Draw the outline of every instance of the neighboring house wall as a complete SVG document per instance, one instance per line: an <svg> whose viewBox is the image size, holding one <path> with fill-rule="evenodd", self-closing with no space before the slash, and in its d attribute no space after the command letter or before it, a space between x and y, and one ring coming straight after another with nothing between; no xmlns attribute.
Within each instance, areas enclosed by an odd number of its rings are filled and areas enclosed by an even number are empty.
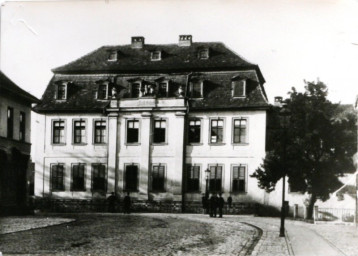
<svg viewBox="0 0 358 256"><path fill-rule="evenodd" d="M39 102L36 98L21 89L10 80L0 71L0 164L0 214L7 214L24 212L26 209L27 201L29 194L32 190L31 185L31 174L28 168L30 157L31 145L30 141L31 125L31 103Z"/></svg>
<svg viewBox="0 0 358 256"><path fill-rule="evenodd" d="M0 137L7 138L7 115L8 107L13 108L13 137L12 139L16 140L20 140L20 112L25 113L25 142L30 143L31 123L31 105L14 99L13 97L5 97L1 95L0 96Z"/></svg>

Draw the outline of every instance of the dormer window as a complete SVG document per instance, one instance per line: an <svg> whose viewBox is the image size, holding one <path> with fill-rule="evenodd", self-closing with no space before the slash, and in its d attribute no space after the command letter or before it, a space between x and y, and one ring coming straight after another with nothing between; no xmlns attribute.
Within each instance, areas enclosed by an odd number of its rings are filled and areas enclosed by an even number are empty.
<svg viewBox="0 0 358 256"><path fill-rule="evenodd" d="M242 79L240 80L238 80L232 81L232 85L233 97L245 97L246 95L246 80Z"/></svg>
<svg viewBox="0 0 358 256"><path fill-rule="evenodd" d="M141 82L133 82L131 85L131 97L133 98L137 98L141 97Z"/></svg>
<svg viewBox="0 0 358 256"><path fill-rule="evenodd" d="M191 98L202 98L203 96L203 81L199 80L195 80L190 82L190 94Z"/></svg>
<svg viewBox="0 0 358 256"><path fill-rule="evenodd" d="M161 60L161 51L156 50L156 51L151 52L151 59L152 61L156 61Z"/></svg>
<svg viewBox="0 0 358 256"><path fill-rule="evenodd" d="M103 100L108 98L108 84L106 83L102 83L104 84L99 84L98 88L98 92L97 99L101 99Z"/></svg>
<svg viewBox="0 0 358 256"><path fill-rule="evenodd" d="M209 57L209 49L207 48L203 48L205 49L200 49L198 53L198 58L201 59L208 59Z"/></svg>
<svg viewBox="0 0 358 256"><path fill-rule="evenodd" d="M96 97L99 100L106 100L112 97L113 96L115 97L116 95L115 88L109 79L106 80L100 80L96 82L98 86L97 88Z"/></svg>
<svg viewBox="0 0 358 256"><path fill-rule="evenodd" d="M118 57L118 55L117 51L111 51L109 52L108 61L117 61Z"/></svg>
<svg viewBox="0 0 358 256"><path fill-rule="evenodd" d="M158 88L158 96L161 97L168 97L169 95L169 82L167 81L161 81L160 83L159 81Z"/></svg>
<svg viewBox="0 0 358 256"><path fill-rule="evenodd" d="M67 85L69 85L65 82L63 82L58 84L57 83L55 95L55 99L60 100L66 100L67 98Z"/></svg>

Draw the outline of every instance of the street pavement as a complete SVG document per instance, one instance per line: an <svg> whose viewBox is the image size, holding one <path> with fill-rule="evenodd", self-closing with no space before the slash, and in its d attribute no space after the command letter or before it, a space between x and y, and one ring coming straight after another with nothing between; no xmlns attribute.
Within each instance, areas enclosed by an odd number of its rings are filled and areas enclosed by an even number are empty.
<svg viewBox="0 0 358 256"><path fill-rule="evenodd" d="M286 230L291 244L294 255L299 256L345 256L345 254L327 240L322 237L312 230L308 228L293 222L289 221L286 226Z"/></svg>
<svg viewBox="0 0 358 256"><path fill-rule="evenodd" d="M5 218L0 218L0 225L5 228L0 229L0 251L3 255L30 254L81 255L85 254L98 255L218 255L289 256L358 256L357 236L358 232L356 227L335 225L316 225L299 221L286 220L286 238L279 237L279 231L280 219L237 215L228 215L223 218L210 218L206 215L198 214L179 214L143 213L130 215L116 214L80 214L75 222L76 215L45 216ZM49 228L43 228L46 224Z"/></svg>

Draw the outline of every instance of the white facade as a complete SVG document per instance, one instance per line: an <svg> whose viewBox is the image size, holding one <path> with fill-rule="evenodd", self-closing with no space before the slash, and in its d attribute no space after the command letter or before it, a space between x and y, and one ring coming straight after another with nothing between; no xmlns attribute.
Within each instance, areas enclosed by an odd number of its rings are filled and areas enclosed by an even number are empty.
<svg viewBox="0 0 358 256"><path fill-rule="evenodd" d="M184 99L168 99L161 102L154 112L150 103L151 99L140 99L135 101L131 100L120 102L128 111L117 112L118 101L111 101L114 107L108 115L95 114L47 114L44 118L43 144L38 140L36 170L44 170L36 172L36 196L50 196L54 198L81 199L90 199L94 197L102 197L114 192L122 195L125 191L125 166L134 164L139 167L138 182L138 191L131 193L133 197L144 200L148 199L181 201L183 189L183 172L188 164L200 167L200 175L199 190L194 192L186 192L185 200L194 201L199 201L206 188L206 177L205 170L214 165L222 165L222 191L225 198L231 194L234 200L242 202L263 202L263 191L258 188L256 179L250 177L261 162L265 155L266 110L233 111L215 111L195 112L187 114L184 110ZM92 164L101 163L105 165L107 170L107 184L106 195L94 193L91 188L92 176ZM71 175L72 164L81 163L85 164L85 191L71 191ZM161 192L151 192L151 176L152 166L158 164L165 166L165 189ZM50 170L52 165L57 163L64 164L64 191L51 191L50 183L51 177ZM247 122L247 138L246 143L240 144L233 143L233 121L238 118L245 118ZM232 186L233 166L243 165L246 169L245 178L245 191L234 193ZM210 143L210 120L220 118L224 121L223 134L223 143L218 144ZM193 118L201 120L200 133L200 143L189 144L186 123ZM158 119L165 120L166 126L165 143L153 144L153 121ZM97 119L106 121L106 137L104 144L94 144L94 123ZM139 143L127 143L127 120L138 120L139 126ZM74 124L75 120L84 120L86 124L85 133L85 142L78 145L74 144ZM52 144L54 122L59 120L64 121L64 133L65 141L62 145ZM183 168L184 153L186 162Z"/></svg>

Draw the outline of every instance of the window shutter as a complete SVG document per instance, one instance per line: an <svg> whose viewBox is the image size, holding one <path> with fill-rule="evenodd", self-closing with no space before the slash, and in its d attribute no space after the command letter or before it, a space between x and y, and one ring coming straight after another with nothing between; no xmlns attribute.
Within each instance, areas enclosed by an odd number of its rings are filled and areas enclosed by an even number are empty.
<svg viewBox="0 0 358 256"><path fill-rule="evenodd" d="M112 97L112 91L113 85L109 84L107 86L107 98L106 96L107 99L111 97Z"/></svg>
<svg viewBox="0 0 358 256"><path fill-rule="evenodd" d="M91 190L93 193L93 185L94 175L94 171L95 165L92 164L91 169Z"/></svg>
<svg viewBox="0 0 358 256"><path fill-rule="evenodd" d="M107 190L107 186L108 182L107 177L106 166L103 164L100 165L100 166L102 174L104 178L104 184L105 182L104 187L104 191L106 194Z"/></svg>
<svg viewBox="0 0 358 256"><path fill-rule="evenodd" d="M58 89L58 85L55 85L54 99L58 99L58 94L57 96Z"/></svg>
<svg viewBox="0 0 358 256"><path fill-rule="evenodd" d="M70 187L70 191L73 191L73 186L74 178L76 170L76 164L74 165L72 165L71 170L71 178Z"/></svg>

